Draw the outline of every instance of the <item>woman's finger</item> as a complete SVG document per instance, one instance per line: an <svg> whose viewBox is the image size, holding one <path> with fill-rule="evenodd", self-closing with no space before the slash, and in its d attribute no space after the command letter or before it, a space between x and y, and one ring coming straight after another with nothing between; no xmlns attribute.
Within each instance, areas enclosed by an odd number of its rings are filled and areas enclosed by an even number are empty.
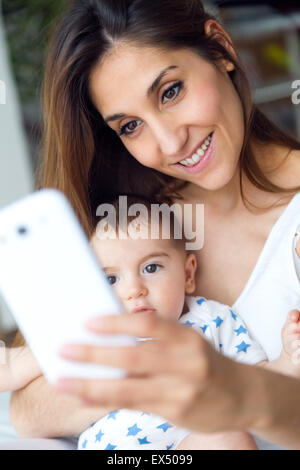
<svg viewBox="0 0 300 470"><path fill-rule="evenodd" d="M88 321L86 325L88 329L94 333L103 334L126 334L141 338L148 338L167 339L174 334L176 335L178 340L185 337L185 327L170 319L164 319L160 317L152 315L148 315L128 314L126 313L121 315L107 315L94 318Z"/></svg>
<svg viewBox="0 0 300 470"><path fill-rule="evenodd" d="M57 389L61 392L75 395L95 406L108 407L112 409L119 409L124 408L142 410L151 410L159 405L161 410L166 403L171 403L174 408L182 407L188 403L192 394L191 390L195 387L194 381L189 381L170 375L168 376L144 377L143 379L139 379L132 377L120 380L119 379L107 380L68 379L59 379L56 385Z"/></svg>
<svg viewBox="0 0 300 470"><path fill-rule="evenodd" d="M187 341L184 343L171 336L172 340L166 341L153 340L140 343L135 346L109 347L105 346L83 345L67 345L61 349L60 354L64 359L115 367L123 369L132 374L144 374L179 373L187 375L192 374L199 377L205 369L207 360L205 352L209 346L204 339L196 331L186 328Z"/></svg>

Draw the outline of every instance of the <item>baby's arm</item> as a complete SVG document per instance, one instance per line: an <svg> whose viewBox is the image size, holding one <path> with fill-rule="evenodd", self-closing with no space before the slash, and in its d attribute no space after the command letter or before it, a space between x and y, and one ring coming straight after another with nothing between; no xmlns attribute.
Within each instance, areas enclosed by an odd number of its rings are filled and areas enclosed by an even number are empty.
<svg viewBox="0 0 300 470"><path fill-rule="evenodd" d="M28 346L20 346L22 347L10 348L2 348L1 351L0 374L0 392L9 391L14 391L22 388L38 377L41 373L40 369Z"/></svg>
<svg viewBox="0 0 300 470"><path fill-rule="evenodd" d="M258 450L255 442L253 438L249 433L241 431L234 432L228 432L208 434L196 433L192 433L185 437L180 443L177 447L177 450Z"/></svg>

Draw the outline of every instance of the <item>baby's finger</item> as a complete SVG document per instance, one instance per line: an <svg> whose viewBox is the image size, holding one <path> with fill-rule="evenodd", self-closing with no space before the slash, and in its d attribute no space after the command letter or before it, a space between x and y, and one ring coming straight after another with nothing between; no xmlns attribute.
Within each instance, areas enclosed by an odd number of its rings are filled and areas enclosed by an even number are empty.
<svg viewBox="0 0 300 470"><path fill-rule="evenodd" d="M285 326L284 330L284 334L289 335L296 333L299 328L299 327L298 323L289 323Z"/></svg>
<svg viewBox="0 0 300 470"><path fill-rule="evenodd" d="M294 309L295 310L290 311L288 315L287 321L294 322L298 322L300 318L300 312L298 310Z"/></svg>

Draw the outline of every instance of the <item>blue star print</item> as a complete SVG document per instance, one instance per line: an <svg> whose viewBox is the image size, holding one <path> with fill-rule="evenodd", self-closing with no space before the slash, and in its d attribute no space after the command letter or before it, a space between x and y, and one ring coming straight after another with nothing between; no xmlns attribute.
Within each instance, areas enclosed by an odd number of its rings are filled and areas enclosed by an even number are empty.
<svg viewBox="0 0 300 470"><path fill-rule="evenodd" d="M250 347L250 344L246 344L244 341L239 344L241 345L236 346L237 350L237 353L242 352L242 351L246 353L247 353L247 348Z"/></svg>
<svg viewBox="0 0 300 470"><path fill-rule="evenodd" d="M218 315L213 321L216 323L216 328L220 327L220 326L223 321Z"/></svg>
<svg viewBox="0 0 300 470"><path fill-rule="evenodd" d="M86 439L82 444L82 448L85 449L88 441Z"/></svg>
<svg viewBox="0 0 300 470"><path fill-rule="evenodd" d="M238 336L242 333L247 333L247 331L241 324L240 327L237 329L233 331L236 332L237 336Z"/></svg>
<svg viewBox="0 0 300 470"><path fill-rule="evenodd" d="M158 429L162 429L165 432L169 429L167 428L174 427L167 422L164 423L160 424L162 425L157 426Z"/></svg>
<svg viewBox="0 0 300 470"><path fill-rule="evenodd" d="M113 445L109 443L108 444L104 450L114 450L116 447L116 445Z"/></svg>
<svg viewBox="0 0 300 470"><path fill-rule="evenodd" d="M117 411L114 411L108 414L107 419L112 419L116 420L116 414L120 412L120 410L115 410Z"/></svg>
<svg viewBox="0 0 300 470"><path fill-rule="evenodd" d="M100 442L102 437L102 436L105 434L100 431L102 430L99 430L98 434L95 436L96 440L95 438L95 442Z"/></svg>
<svg viewBox="0 0 300 470"><path fill-rule="evenodd" d="M166 446L166 450L168 450L172 449L173 445L174 447L174 442L172 443L168 446Z"/></svg>
<svg viewBox="0 0 300 470"><path fill-rule="evenodd" d="M131 436L129 435L135 436L138 432L142 431L142 429L138 427L136 423L133 426L129 427L128 426L128 431L127 436Z"/></svg>
<svg viewBox="0 0 300 470"><path fill-rule="evenodd" d="M141 445L145 444L149 444L152 443L148 441L147 436L143 437L145 438L138 438L139 444Z"/></svg>
<svg viewBox="0 0 300 470"><path fill-rule="evenodd" d="M201 298L197 300L197 304L201 305L203 303L207 301L203 298Z"/></svg>
<svg viewBox="0 0 300 470"><path fill-rule="evenodd" d="M206 330L208 326L209 325L203 325L205 326L199 328L203 331L204 334Z"/></svg>
<svg viewBox="0 0 300 470"><path fill-rule="evenodd" d="M187 321L183 324L190 327L194 325L194 322Z"/></svg>
<svg viewBox="0 0 300 470"><path fill-rule="evenodd" d="M233 312L230 308L230 312L233 319L236 320L237 319L237 315L233 313Z"/></svg>

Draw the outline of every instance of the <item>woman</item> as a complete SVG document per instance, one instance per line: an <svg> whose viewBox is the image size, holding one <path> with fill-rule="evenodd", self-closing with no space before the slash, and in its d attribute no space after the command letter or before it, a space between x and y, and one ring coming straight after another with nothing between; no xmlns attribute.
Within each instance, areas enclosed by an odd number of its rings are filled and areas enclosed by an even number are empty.
<svg viewBox="0 0 300 470"><path fill-rule="evenodd" d="M205 13L199 0L93 0L76 1L66 14L53 39L47 64L45 84L45 148L42 169L42 186L57 187L69 197L88 235L98 205L117 194L135 193L163 200L205 204L205 245L197 254L199 266L197 294L234 306L245 320L253 336L260 341L271 360L280 352L280 330L289 310L298 306L298 281L295 271L290 282L285 272L285 262L278 258L288 243L291 254L296 221L300 175L300 144L274 126L253 104L248 83L230 38L214 18ZM56 436L77 434L109 410L125 407L158 413L180 426L203 432L242 429L250 429L263 437L294 448L300 443L300 411L293 405L299 395L300 385L297 380L235 363L217 354L194 332L162 320L151 318L131 318L125 315L110 321L109 325L96 323L95 331L124 332L140 336L159 338L159 352L148 345L144 353L123 349L115 351L83 347L72 355L80 360L111 363L125 368L135 375L120 382L92 381L63 382L60 388L74 394L73 398L61 396L41 378L13 396L11 410L13 423L21 435ZM199 147L211 135L210 150L203 155ZM78 396L84 399L87 405L78 407ZM196 154L201 157L195 164L189 160ZM292 255L287 271L294 269Z"/></svg>

